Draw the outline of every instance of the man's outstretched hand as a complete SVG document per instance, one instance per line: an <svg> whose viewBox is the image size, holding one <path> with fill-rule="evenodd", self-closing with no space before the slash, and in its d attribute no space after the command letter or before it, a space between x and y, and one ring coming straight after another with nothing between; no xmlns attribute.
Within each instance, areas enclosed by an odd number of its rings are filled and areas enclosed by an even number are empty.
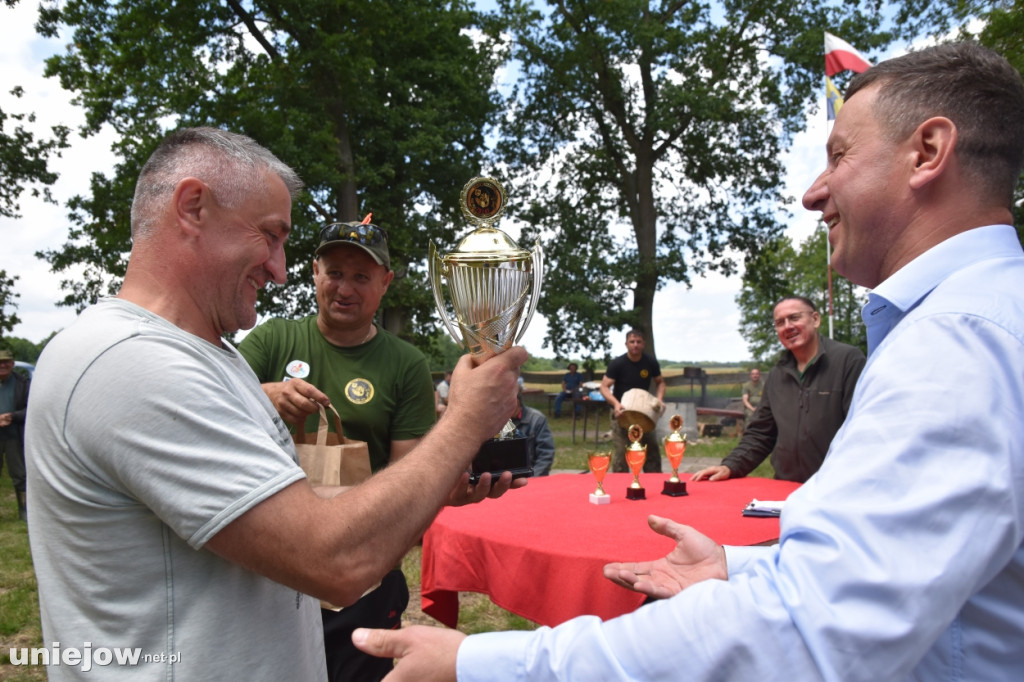
<svg viewBox="0 0 1024 682"><path fill-rule="evenodd" d="M609 563L604 568L604 576L623 587L657 598L667 598L698 582L710 579L727 579L728 575L724 549L711 539L692 528L652 514L647 520L652 530L676 541L676 547L666 557L651 561Z"/></svg>
<svg viewBox="0 0 1024 682"><path fill-rule="evenodd" d="M398 659L395 668L384 678L384 682L454 682L456 678L456 659L459 646L466 635L460 632L446 628L422 626L414 626L397 630L371 629L358 628L353 632L352 640L356 647L365 653L379 657Z"/></svg>

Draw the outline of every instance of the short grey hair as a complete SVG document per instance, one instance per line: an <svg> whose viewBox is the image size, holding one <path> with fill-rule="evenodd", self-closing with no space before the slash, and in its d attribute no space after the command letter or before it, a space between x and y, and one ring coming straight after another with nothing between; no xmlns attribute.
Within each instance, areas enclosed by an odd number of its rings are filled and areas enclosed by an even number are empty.
<svg viewBox="0 0 1024 682"><path fill-rule="evenodd" d="M847 100L862 89L878 85L874 111L888 140L895 143L904 140L929 117L940 116L950 119L958 129L956 153L967 174L977 180L982 188L1009 207L1024 161L1024 87L1020 74L998 53L972 42L961 42L933 46L881 62L853 78L847 90Z"/></svg>
<svg viewBox="0 0 1024 682"><path fill-rule="evenodd" d="M274 173L284 182L293 201L303 188L303 184L297 173L268 150L247 136L211 127L183 128L170 134L161 142L143 167L137 182L131 210L131 230L133 239L144 237L152 233L160 204L169 197L180 180L186 177L195 177L209 185L218 203L228 208L236 208L253 194L262 190L263 174L267 171Z"/></svg>

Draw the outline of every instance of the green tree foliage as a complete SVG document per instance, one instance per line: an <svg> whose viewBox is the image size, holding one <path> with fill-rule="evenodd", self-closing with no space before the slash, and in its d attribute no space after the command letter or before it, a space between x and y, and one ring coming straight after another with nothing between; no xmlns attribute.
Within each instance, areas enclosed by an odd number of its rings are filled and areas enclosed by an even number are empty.
<svg viewBox="0 0 1024 682"><path fill-rule="evenodd" d="M0 270L0 336L11 332L21 322L16 314L17 304L16 300L20 295L15 291L14 287L19 277L16 275L12 276L8 276L6 270Z"/></svg>
<svg viewBox="0 0 1024 682"><path fill-rule="evenodd" d="M0 341L0 348L5 348L11 350L16 360L22 361L35 364L44 347L56 333L51 333L47 338L38 343L19 337L7 336L3 337Z"/></svg>
<svg viewBox="0 0 1024 682"><path fill-rule="evenodd" d="M820 223L815 232L802 243L798 251L787 236L779 237L746 259L742 289L736 300L741 313L740 333L747 341L751 355L759 362L768 362L781 349L772 323L775 304L784 297L795 295L805 296L814 302L822 317L820 332L827 336L829 332L829 278L831 274L831 302L832 338L858 347L867 352L866 333L859 312L866 300L866 291L828 268L827 231Z"/></svg>
<svg viewBox="0 0 1024 682"><path fill-rule="evenodd" d="M469 31L479 18L466 0L420 0L416 2L373 2L369 0L226 0L141 0L129 3L98 0L45 3L40 12L40 32L53 37L63 23L72 31L67 53L49 58L46 72L75 94L86 113L86 136L106 127L116 132L115 151L121 159L110 177L94 173L89 196L74 197L68 244L41 255L60 272L84 264L86 277L63 283L69 293L62 303L80 308L120 287L129 248L129 211L135 180L142 164L168 128L209 124L252 136L298 170L309 190L293 211L294 229L288 245L289 284L262 292L258 307L261 314L295 316L314 310L310 263L319 227L328 221L361 219L366 212L389 232L392 263L397 275L386 300L383 322L389 329L430 333L434 312L422 267L429 238L448 244L463 227L456 202L462 185L481 170L487 128L499 104L491 86L497 57L485 37L474 41Z"/></svg>
<svg viewBox="0 0 1024 682"><path fill-rule="evenodd" d="M521 196L530 197L530 205L517 216L529 223L527 233L543 235L551 267L539 309L549 320L548 340L558 355L606 353L611 329L635 326L651 331L654 294L666 281L688 282L708 270L736 273L737 255L755 251L781 234L780 209L784 204L780 158L793 133L805 124L806 103L821 99L823 29L827 27L866 49L884 44L888 36L875 33L880 21L879 3L780 2L767 0L728 0L724 2L627 0L551 0L543 12L537 2L499 0L500 12L511 21L512 53L523 73L513 90L500 150ZM653 336L647 350L655 353Z"/></svg>
<svg viewBox="0 0 1024 682"><path fill-rule="evenodd" d="M466 352L459 344L452 340L451 336L443 329L436 332L429 337L426 347L421 346L421 350L426 354L430 362L430 369L434 372L441 372L453 368L460 358Z"/></svg>
<svg viewBox="0 0 1024 682"><path fill-rule="evenodd" d="M19 198L27 188L32 195L50 203L56 203L50 192L50 187L57 179L57 174L49 169L49 160L54 156L60 156L60 150L68 147L67 137L70 130L63 126L51 127L52 137L39 139L23 125L35 123L36 119L34 113L11 113L0 109L0 217L20 218ZM24 89L17 85L9 93L18 99L24 95ZM15 123L12 131L11 123Z"/></svg>

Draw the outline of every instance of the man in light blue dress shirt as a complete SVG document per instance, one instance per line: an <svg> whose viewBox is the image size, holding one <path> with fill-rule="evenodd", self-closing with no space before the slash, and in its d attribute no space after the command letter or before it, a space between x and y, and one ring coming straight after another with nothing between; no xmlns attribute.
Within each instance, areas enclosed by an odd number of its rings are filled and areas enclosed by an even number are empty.
<svg viewBox="0 0 1024 682"><path fill-rule="evenodd" d="M820 212L828 228L835 270L872 291L862 314L868 330L869 354L848 414L820 471L789 498L782 516L780 544L774 547L721 547L691 528L652 516L652 529L676 540L676 549L664 559L608 564L604 574L619 584L662 599L606 623L589 615L534 632L464 635L439 629L355 632L356 644L374 653L402 656L393 679L457 680L820 680L1017 680L1024 674L1024 257L1010 209L1024 156L1024 88L1019 75L1002 57L973 44L956 44L926 49L881 63L853 79L829 139L827 167L803 197L806 209Z"/></svg>

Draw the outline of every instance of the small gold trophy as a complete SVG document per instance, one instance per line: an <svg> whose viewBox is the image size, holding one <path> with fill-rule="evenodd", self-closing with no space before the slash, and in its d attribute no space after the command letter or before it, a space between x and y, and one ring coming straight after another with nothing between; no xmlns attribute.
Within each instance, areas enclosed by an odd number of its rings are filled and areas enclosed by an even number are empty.
<svg viewBox="0 0 1024 682"><path fill-rule="evenodd" d="M606 452L604 453L590 453L588 456L588 462L589 468L597 480L597 490L589 495L589 500L591 504L602 505L611 503L611 497L607 494L603 488L603 480L609 468L612 453Z"/></svg>
<svg viewBox="0 0 1024 682"><path fill-rule="evenodd" d="M430 281L437 309L448 331L460 346L466 347L478 364L488 357L505 351L521 338L537 307L543 275L543 257L539 244L531 251L522 249L507 235L494 226L506 210L507 196L501 184L493 178L475 177L464 186L461 196L462 213L475 228L458 243L454 251L440 257L433 243L429 245L428 268ZM532 476L526 439L518 435L514 425L510 420L498 435L484 443L473 462L471 480L476 481L484 471L498 475L510 470L515 478ZM443 282L447 287L456 320L449 319L444 299Z"/></svg>
<svg viewBox="0 0 1024 682"><path fill-rule="evenodd" d="M627 490L626 499L635 500L646 499L645 490L640 482L639 477L646 459L646 445L641 445L639 442L643 436L643 430L641 426L634 424L628 428L628 437L631 443L625 452L625 459L634 477L633 481Z"/></svg>
<svg viewBox="0 0 1024 682"><path fill-rule="evenodd" d="M679 434L684 422L680 414L675 414L670 419L669 423L672 433L666 436L663 440L665 451L672 470L672 476L664 484L662 494L672 496L687 496L686 483L681 481L678 476L678 470L685 452L687 442L685 434Z"/></svg>

